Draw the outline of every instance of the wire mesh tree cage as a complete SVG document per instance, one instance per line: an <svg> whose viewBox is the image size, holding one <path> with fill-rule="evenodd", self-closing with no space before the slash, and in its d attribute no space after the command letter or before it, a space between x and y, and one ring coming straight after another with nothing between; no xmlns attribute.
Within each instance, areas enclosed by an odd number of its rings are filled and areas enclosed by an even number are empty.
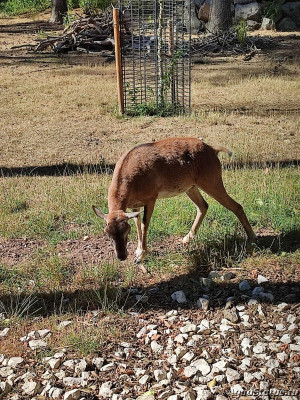
<svg viewBox="0 0 300 400"><path fill-rule="evenodd" d="M190 47L191 1L187 0L120 0L119 4L120 14L121 50L124 108L124 113L132 115L172 115L186 112L190 109L191 93L191 74Z"/></svg>

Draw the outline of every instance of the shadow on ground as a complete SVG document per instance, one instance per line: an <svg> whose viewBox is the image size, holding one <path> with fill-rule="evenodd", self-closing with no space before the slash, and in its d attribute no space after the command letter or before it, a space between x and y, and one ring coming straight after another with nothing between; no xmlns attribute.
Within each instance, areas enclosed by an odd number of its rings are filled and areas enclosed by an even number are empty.
<svg viewBox="0 0 300 400"><path fill-rule="evenodd" d="M129 294L130 285L120 288L122 282L121 273L119 279L90 288L67 291L57 291L49 293L35 293L31 295L32 307L28 310L31 315L40 316L46 316L71 312L79 313L89 310L102 309L103 311L123 310L130 311L163 310L167 311L179 307L185 309L195 309L197 301L201 296L206 295L210 301L210 309L224 308L228 297L234 297L235 304L244 304L251 298L251 290L257 286L257 274L265 275L270 279L262 284L266 292L272 293L274 297L273 304L284 302L298 306L300 297L300 269L295 260L291 262L284 256L280 262L280 257L272 259L272 254L293 253L300 249L300 230L295 230L279 236L274 235L267 235L260 237L255 245L248 247L245 239L230 236L222 243L212 242L201 246L197 243L183 253L190 268L188 272L180 272L180 267L177 275L175 270L171 277L159 276L159 272L146 274L138 271L133 284L142 297L139 301L134 294ZM263 263L244 270L235 266L254 253L264 254L264 249L270 257ZM6 310L19 308L26 296L0 294L0 301ZM182 289L186 294L188 302L180 305L171 300L171 294ZM159 257L174 250L179 251L177 245L172 249L168 247L158 251L159 246L153 245L152 256ZM208 284L204 280L212 269L220 272L220 278ZM242 279L247 279L251 286L250 291L240 291L239 284ZM229 270L233 275L227 280L221 278ZM151 269L150 262L145 262L144 267ZM269 303L268 299L260 299L261 303ZM123 268L121 263L118 268ZM111 260L112 265L116 261ZM107 309L103 310L105 304Z"/></svg>
<svg viewBox="0 0 300 400"><path fill-rule="evenodd" d="M0 166L0 177L33 176L67 176L85 173L94 174L112 173L116 164L107 164L103 161L102 163L86 164L80 164L66 163L40 166L10 167ZM228 169L229 170L234 169L255 168L259 169L270 168L283 168L300 165L300 159L289 159L285 160L252 161L237 161L233 160L229 162L222 163L224 169Z"/></svg>

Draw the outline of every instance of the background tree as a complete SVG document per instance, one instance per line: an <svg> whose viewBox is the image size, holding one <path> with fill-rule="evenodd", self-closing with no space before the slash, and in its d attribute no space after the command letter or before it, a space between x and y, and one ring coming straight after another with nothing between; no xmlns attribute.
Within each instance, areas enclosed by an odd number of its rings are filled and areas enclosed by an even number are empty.
<svg viewBox="0 0 300 400"><path fill-rule="evenodd" d="M52 23L62 23L64 15L66 14L68 9L67 4L67 0L52 0L52 7L51 16L49 22Z"/></svg>
<svg viewBox="0 0 300 400"><path fill-rule="evenodd" d="M209 31L215 34L228 31L232 23L231 7L232 1L230 0L211 0L211 6L208 27Z"/></svg>

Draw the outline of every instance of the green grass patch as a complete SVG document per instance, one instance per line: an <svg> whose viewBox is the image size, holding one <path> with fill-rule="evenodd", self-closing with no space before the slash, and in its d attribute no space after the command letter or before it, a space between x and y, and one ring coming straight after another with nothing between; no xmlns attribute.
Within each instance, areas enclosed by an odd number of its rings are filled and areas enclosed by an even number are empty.
<svg viewBox="0 0 300 400"><path fill-rule="evenodd" d="M9 0L5 1L0 2L0 13L3 13L9 15L16 15L29 12L37 12L42 11L50 7L51 5L51 1L49 0Z"/></svg>

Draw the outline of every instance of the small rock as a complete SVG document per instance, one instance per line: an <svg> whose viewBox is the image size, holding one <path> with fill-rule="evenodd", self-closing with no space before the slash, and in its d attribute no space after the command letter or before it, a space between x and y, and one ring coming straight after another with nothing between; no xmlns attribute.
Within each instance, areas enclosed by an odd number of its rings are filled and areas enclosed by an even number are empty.
<svg viewBox="0 0 300 400"><path fill-rule="evenodd" d="M278 303L277 309L278 307L278 311L285 311L289 306L287 303L283 302L279 304Z"/></svg>
<svg viewBox="0 0 300 400"><path fill-rule="evenodd" d="M288 355L284 352L280 352L282 353L277 353L276 355L279 360L279 361L283 362L288 359Z"/></svg>
<svg viewBox="0 0 300 400"><path fill-rule="evenodd" d="M198 371L198 369L196 367L192 366L188 366L184 368L183 373L185 376L185 377L189 378L195 375Z"/></svg>
<svg viewBox="0 0 300 400"><path fill-rule="evenodd" d="M240 380L241 376L239 372L231 368L227 368L226 371L226 376L228 383L230 383L234 381Z"/></svg>
<svg viewBox="0 0 300 400"><path fill-rule="evenodd" d="M50 334L50 330L46 329L42 330L39 330L37 331L39 335L39 336L41 339L44 338Z"/></svg>
<svg viewBox="0 0 300 400"><path fill-rule="evenodd" d="M174 339L174 341L176 341L178 343L182 344L187 340L188 336L187 334L181 334L177 335Z"/></svg>
<svg viewBox="0 0 300 400"><path fill-rule="evenodd" d="M218 271L210 271L208 277L208 278L213 280L214 279L218 278L219 276L219 275Z"/></svg>
<svg viewBox="0 0 300 400"><path fill-rule="evenodd" d="M187 301L185 294L183 291L178 291L174 292L171 296L172 299L176 301L180 304L186 303Z"/></svg>
<svg viewBox="0 0 300 400"><path fill-rule="evenodd" d="M157 382L159 382L165 379L166 379L166 372L163 370L154 370L154 376Z"/></svg>
<svg viewBox="0 0 300 400"><path fill-rule="evenodd" d="M99 396L101 396L105 398L111 398L113 393L111 389L112 384L109 380L108 382L104 382L101 386L99 390Z"/></svg>
<svg viewBox="0 0 300 400"><path fill-rule="evenodd" d="M250 290L250 286L247 280L243 280L245 281L240 282L239 287L240 290L242 291L246 291Z"/></svg>
<svg viewBox="0 0 300 400"><path fill-rule="evenodd" d="M40 382L28 381L23 384L22 389L23 393L27 395L31 395L33 396L39 393L41 388Z"/></svg>
<svg viewBox="0 0 300 400"><path fill-rule="evenodd" d="M251 299L248 301L248 305L251 306L259 304L257 303L259 302L255 299Z"/></svg>
<svg viewBox="0 0 300 400"><path fill-rule="evenodd" d="M259 293L259 297L261 300L265 300L272 303L274 300L274 295L270 293L266 293L263 292Z"/></svg>
<svg viewBox="0 0 300 400"><path fill-rule="evenodd" d="M260 29L263 30L273 30L275 27L274 21L272 19L264 17L262 21L262 23Z"/></svg>
<svg viewBox="0 0 300 400"><path fill-rule="evenodd" d="M63 380L64 385L67 386L71 387L74 386L81 386L82 380L81 378L77 377L64 377Z"/></svg>
<svg viewBox="0 0 300 400"><path fill-rule="evenodd" d="M267 278L262 275L258 275L257 280L258 284L260 285L261 283L268 282L268 278Z"/></svg>
<svg viewBox="0 0 300 400"><path fill-rule="evenodd" d="M289 334L284 334L280 339L281 342L285 344L290 344L292 340L291 339L291 335Z"/></svg>
<svg viewBox="0 0 300 400"><path fill-rule="evenodd" d="M0 399L2 395L5 395L9 393L12 389L12 384L10 382L6 381L4 382L0 382ZM2 398L4 398L3 396Z"/></svg>
<svg viewBox="0 0 300 400"><path fill-rule="evenodd" d="M258 342L253 348L253 352L257 354L259 354L264 353L264 352L266 349L266 344L261 342Z"/></svg>
<svg viewBox="0 0 300 400"><path fill-rule="evenodd" d="M79 389L72 389L74 390L67 391L64 395L64 400L76 400L80 399L81 393Z"/></svg>
<svg viewBox="0 0 300 400"><path fill-rule="evenodd" d="M225 318L234 323L237 323L239 321L239 317L235 308L231 308L224 311L224 318Z"/></svg>
<svg viewBox="0 0 300 400"><path fill-rule="evenodd" d="M202 310L207 311L209 307L209 300L203 297L197 300L197 305L198 307L204 309Z"/></svg>
<svg viewBox="0 0 300 400"><path fill-rule="evenodd" d="M259 286L255 287L252 291L252 296L255 298L259 297L260 293L263 293L264 292L264 288Z"/></svg>
<svg viewBox="0 0 300 400"><path fill-rule="evenodd" d="M211 368L205 359L197 359L191 363L191 366L197 368L198 372L199 370L203 376L205 376L210 373Z"/></svg>
<svg viewBox="0 0 300 400"><path fill-rule="evenodd" d="M252 374L248 372L244 372L244 381L247 383L249 383L255 379L253 375Z"/></svg>
<svg viewBox="0 0 300 400"><path fill-rule="evenodd" d="M8 333L10 329L8 328L6 328L1 331L0 332L0 337L4 337L7 336Z"/></svg>
<svg viewBox="0 0 300 400"><path fill-rule="evenodd" d="M10 358L7 365L12 367L15 368L21 365L22 363L23 365L24 359L21 357L14 357Z"/></svg>
<svg viewBox="0 0 300 400"><path fill-rule="evenodd" d="M144 385L149 381L150 377L149 375L144 375L139 379L139 383L142 385Z"/></svg>
<svg viewBox="0 0 300 400"><path fill-rule="evenodd" d="M195 355L192 351L188 351L187 354L186 352L182 358L184 360L188 362L190 362L195 356Z"/></svg>
<svg viewBox="0 0 300 400"><path fill-rule="evenodd" d="M47 347L47 343L43 340L38 339L36 340L30 340L28 343L31 349L34 350L42 349Z"/></svg>
<svg viewBox="0 0 300 400"><path fill-rule="evenodd" d="M48 362L48 363L52 370L53 369L57 369L60 365L61 364L61 360L56 358L51 358Z"/></svg>
<svg viewBox="0 0 300 400"><path fill-rule="evenodd" d="M183 334L185 333L196 332L197 330L197 326L194 324L188 324L180 328L180 330Z"/></svg>
<svg viewBox="0 0 300 400"><path fill-rule="evenodd" d="M92 363L96 368L100 370L104 363L104 359L99 357L94 358L92 359Z"/></svg>
<svg viewBox="0 0 300 400"><path fill-rule="evenodd" d="M163 346L159 345L156 341L152 341L150 346L151 346L152 351L156 353L158 353L162 351L163 350Z"/></svg>
<svg viewBox="0 0 300 400"><path fill-rule="evenodd" d="M12 375L14 371L13 370L11 367L0 367L0 377L5 378L6 378L11 375Z"/></svg>
<svg viewBox="0 0 300 400"><path fill-rule="evenodd" d="M205 334L203 335L207 334L210 334L211 331L210 326L209 320L205 319L204 318L198 326L198 333Z"/></svg>
<svg viewBox="0 0 300 400"><path fill-rule="evenodd" d="M228 281L235 278L236 276L235 274L230 271L228 272L227 272L220 278L224 281Z"/></svg>
<svg viewBox="0 0 300 400"><path fill-rule="evenodd" d="M105 365L100 368L100 371L103 372L111 371L113 368L114 370L115 364L114 362L110 363L109 363Z"/></svg>
<svg viewBox="0 0 300 400"><path fill-rule="evenodd" d="M272 370L279 367L279 363L276 359L272 359L272 358L268 360L266 364L267 368L268 366L269 371L273 371Z"/></svg>
<svg viewBox="0 0 300 400"><path fill-rule="evenodd" d="M281 322L280 324L276 324L276 326L275 324L276 330L283 331L285 330L285 328L283 324Z"/></svg>
<svg viewBox="0 0 300 400"><path fill-rule="evenodd" d="M72 321L68 320L67 320L60 322L58 326L58 329L62 329L68 326L68 325L72 324Z"/></svg>

